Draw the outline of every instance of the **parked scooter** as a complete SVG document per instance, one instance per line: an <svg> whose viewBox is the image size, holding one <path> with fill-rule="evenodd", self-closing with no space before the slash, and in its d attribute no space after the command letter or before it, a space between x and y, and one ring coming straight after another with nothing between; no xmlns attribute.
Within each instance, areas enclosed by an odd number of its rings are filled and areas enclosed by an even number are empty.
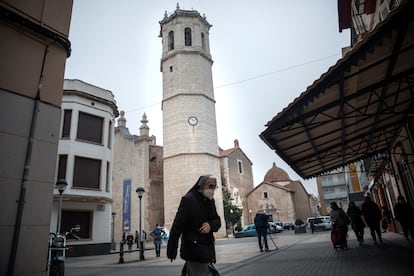
<svg viewBox="0 0 414 276"><path fill-rule="evenodd" d="M62 234L56 233L49 233L49 241L48 264L48 276L63 276L64 274L65 267L64 263L65 259L65 255L67 248L67 238L72 237L76 239L80 238L72 232L79 232L81 226L76 225L67 232L61 233Z"/></svg>

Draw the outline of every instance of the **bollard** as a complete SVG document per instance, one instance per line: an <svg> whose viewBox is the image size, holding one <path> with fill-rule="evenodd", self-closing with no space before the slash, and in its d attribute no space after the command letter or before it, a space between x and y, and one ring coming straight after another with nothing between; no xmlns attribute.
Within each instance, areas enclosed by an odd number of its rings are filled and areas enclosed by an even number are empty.
<svg viewBox="0 0 414 276"><path fill-rule="evenodd" d="M123 242L120 242L120 255L119 262L117 263L121 264L124 263L123 254L124 254L123 250L123 246L124 246Z"/></svg>

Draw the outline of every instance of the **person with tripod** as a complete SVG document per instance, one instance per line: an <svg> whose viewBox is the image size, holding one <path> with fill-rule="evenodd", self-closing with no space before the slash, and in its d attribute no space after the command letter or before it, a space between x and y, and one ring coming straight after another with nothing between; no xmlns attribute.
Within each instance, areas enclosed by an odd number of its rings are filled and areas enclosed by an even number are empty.
<svg viewBox="0 0 414 276"><path fill-rule="evenodd" d="M258 238L258 242L259 246L261 252L263 252L262 240L263 238L264 248L265 246L265 251L269 251L269 249L267 241L267 233L269 216L264 213L257 213L254 219L254 223L255 225Z"/></svg>

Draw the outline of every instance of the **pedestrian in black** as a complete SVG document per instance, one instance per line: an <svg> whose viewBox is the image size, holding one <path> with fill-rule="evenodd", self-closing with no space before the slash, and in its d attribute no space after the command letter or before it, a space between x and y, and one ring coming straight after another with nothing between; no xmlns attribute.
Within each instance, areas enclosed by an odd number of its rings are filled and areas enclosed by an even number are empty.
<svg viewBox="0 0 414 276"><path fill-rule="evenodd" d="M181 240L180 257L186 261L185 268L187 275L192 276L196 275L201 276L219 275L214 265L216 261L214 232L217 232L221 226L221 219L217 213L214 198L214 193L217 186L216 179L210 175L205 175L200 177L194 185L182 198L177 212L171 228L170 235L167 246L167 257L172 261L177 257L177 249L180 237L181 235Z"/></svg>
<svg viewBox="0 0 414 276"><path fill-rule="evenodd" d="M315 227L314 220L311 220L310 223L311 233L313 234L315 231Z"/></svg>
<svg viewBox="0 0 414 276"><path fill-rule="evenodd" d="M267 242L267 230L269 227L268 223L269 217L270 216L263 213L257 213L254 219L254 222L256 229L260 251L263 252L262 238L263 240L264 246L266 251L269 251L268 243Z"/></svg>
<svg viewBox="0 0 414 276"><path fill-rule="evenodd" d="M411 238L414 239L414 211L410 204L406 202L404 197L400 195L397 199L398 199L398 203L395 205L394 209L395 217L399 222L402 228L404 236L408 241L409 239L408 234L410 231L411 235Z"/></svg>
<svg viewBox="0 0 414 276"><path fill-rule="evenodd" d="M156 257L160 257L161 246L162 242L162 238L165 233L165 232L160 226L159 228L159 224L156 224L155 228L150 232L150 236L153 237L154 241L154 245L156 253Z"/></svg>
<svg viewBox="0 0 414 276"><path fill-rule="evenodd" d="M377 244L377 236L379 241L381 244L382 242L380 224L382 216L380 207L374 202L371 199L369 195L368 195L364 197L364 202L361 207L361 211L366 223L370 229L370 232L375 244Z"/></svg>
<svg viewBox="0 0 414 276"><path fill-rule="evenodd" d="M385 233L388 229L388 226L391 222L391 215L389 210L386 206L382 206L381 208L382 212L382 216L381 227L383 231L381 232Z"/></svg>
<svg viewBox="0 0 414 276"><path fill-rule="evenodd" d="M348 211L347 209L347 214L351 221L351 226L357 238L359 245L362 245L364 242L364 230L365 224L362 219L361 216L361 210L356 206L355 202L351 201L349 204Z"/></svg>
<svg viewBox="0 0 414 276"><path fill-rule="evenodd" d="M135 232L135 239L136 247L138 250L139 244L139 234L137 230Z"/></svg>

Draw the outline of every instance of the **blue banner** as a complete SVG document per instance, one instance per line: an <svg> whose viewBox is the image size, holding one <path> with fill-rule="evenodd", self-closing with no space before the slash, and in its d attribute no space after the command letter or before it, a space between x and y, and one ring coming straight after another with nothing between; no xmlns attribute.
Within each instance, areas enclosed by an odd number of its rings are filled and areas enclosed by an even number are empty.
<svg viewBox="0 0 414 276"><path fill-rule="evenodd" d="M123 221L122 228L124 232L129 232L131 228L130 226L131 214L131 179L127 179L123 181Z"/></svg>

